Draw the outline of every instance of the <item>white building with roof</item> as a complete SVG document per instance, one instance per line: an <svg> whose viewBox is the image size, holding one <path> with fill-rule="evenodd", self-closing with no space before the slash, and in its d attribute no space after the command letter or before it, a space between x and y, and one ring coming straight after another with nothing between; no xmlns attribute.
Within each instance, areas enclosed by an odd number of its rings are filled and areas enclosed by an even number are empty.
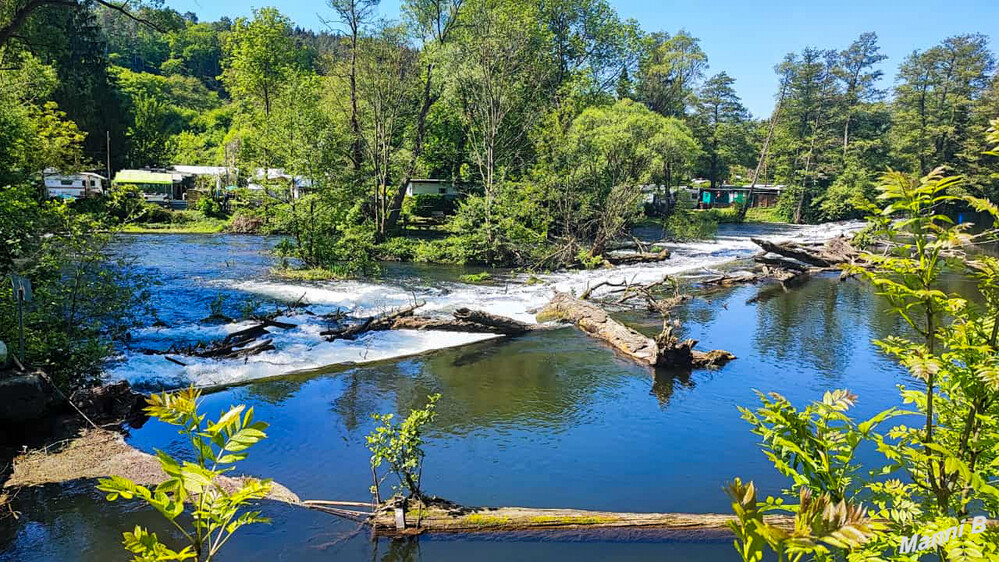
<svg viewBox="0 0 999 562"><path fill-rule="evenodd" d="M74 174L63 174L54 169L46 169L43 175L44 184L48 198L75 199L99 196L104 194L107 178L96 173L90 172L81 172Z"/></svg>

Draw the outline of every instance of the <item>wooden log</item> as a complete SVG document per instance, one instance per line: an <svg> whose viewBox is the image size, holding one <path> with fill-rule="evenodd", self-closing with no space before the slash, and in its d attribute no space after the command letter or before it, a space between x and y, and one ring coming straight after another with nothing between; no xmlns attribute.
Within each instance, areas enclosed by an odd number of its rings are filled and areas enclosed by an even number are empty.
<svg viewBox="0 0 999 562"><path fill-rule="evenodd" d="M336 339L346 339L351 340L366 332L392 329L392 325L397 319L413 315L414 311L425 305L425 302L414 303L414 304L392 310L386 313L366 318L358 324L336 328L320 332L321 336L327 337L328 340L333 341Z"/></svg>
<svg viewBox="0 0 999 562"><path fill-rule="evenodd" d="M784 242L773 242L756 238L750 239L766 252L776 254L814 267L827 268L847 263L853 264L862 261L860 252L850 244L847 238L840 236L828 240L821 247L815 248L788 241ZM778 265L783 268L789 268L788 263Z"/></svg>
<svg viewBox="0 0 999 562"><path fill-rule="evenodd" d="M464 308L459 308L453 312L454 319L466 321L485 326L494 327L503 331L501 332L508 335L518 335L523 334L531 330L532 326L526 323L510 318L481 311Z"/></svg>
<svg viewBox="0 0 999 562"><path fill-rule="evenodd" d="M485 333L514 336L523 334L532 330L533 326L517 320L485 312L463 308L454 311L452 318L442 317L416 317L412 312L422 304L388 313L379 317L370 318L359 324L335 330L330 330L322 333L332 339L340 338L351 339L365 332L404 329L425 331L429 330L472 333Z"/></svg>
<svg viewBox="0 0 999 562"><path fill-rule="evenodd" d="M744 271L733 274L722 274L711 277L701 279L698 281L700 285L712 287L728 287L736 285L755 283L760 280L760 276L754 273L748 271Z"/></svg>
<svg viewBox="0 0 999 562"><path fill-rule="evenodd" d="M678 323L666 323L662 332L656 339L650 338L612 319L604 310L592 303L578 299L567 293L556 293L547 306L538 313L537 317L540 323L555 320L571 322L588 334L605 341L640 364L673 368L684 368L721 366L736 356L720 350L705 353L692 351L697 341L690 339L681 341L673 335L674 328L679 327Z"/></svg>
<svg viewBox="0 0 999 562"><path fill-rule="evenodd" d="M658 252L638 252L632 253L611 255L607 254L603 254L603 259L612 265L631 265L645 263L652 263L664 261L670 258L670 253L668 249L663 249Z"/></svg>
<svg viewBox="0 0 999 562"><path fill-rule="evenodd" d="M733 515L721 514L659 513L639 513L512 507L489 508L485 507L467 507L431 500L428 505L413 505L410 511L420 509L420 529L406 529L410 532L415 531L429 533L469 533L568 529L575 530L642 529L684 532L685 536L701 537L729 536L730 532L728 524L736 519ZM370 522L376 534L384 536L397 536L404 533L396 526L396 504L386 504L376 511ZM793 518L788 516L767 516L766 522L788 529L793 528Z"/></svg>
<svg viewBox="0 0 999 562"><path fill-rule="evenodd" d="M226 359L232 359L243 358L262 353L266 351L270 351L276 348L270 340L266 340L255 344L255 345L233 350L227 354L216 356L217 358Z"/></svg>
<svg viewBox="0 0 999 562"><path fill-rule="evenodd" d="M800 262L779 256L775 257L769 254L765 253L761 255L754 256L754 262L773 267L795 271L804 272L809 270L809 266Z"/></svg>
<svg viewBox="0 0 999 562"><path fill-rule="evenodd" d="M258 338L268 334L265 324L261 324L228 334L222 341L222 345L239 345Z"/></svg>
<svg viewBox="0 0 999 562"><path fill-rule="evenodd" d="M577 299L567 293L556 293L555 297L537 315L539 322L554 321L565 321L573 323L583 331L608 343L637 362L652 366L656 365L659 359L659 351L654 340L612 319L604 310L589 302Z"/></svg>
<svg viewBox="0 0 999 562"><path fill-rule="evenodd" d="M437 331L473 333L483 333L503 335L520 335L523 331L510 332L502 327L486 325L468 321L443 317L413 317L403 317L395 320L390 328L394 330L406 329L424 331L432 330Z"/></svg>

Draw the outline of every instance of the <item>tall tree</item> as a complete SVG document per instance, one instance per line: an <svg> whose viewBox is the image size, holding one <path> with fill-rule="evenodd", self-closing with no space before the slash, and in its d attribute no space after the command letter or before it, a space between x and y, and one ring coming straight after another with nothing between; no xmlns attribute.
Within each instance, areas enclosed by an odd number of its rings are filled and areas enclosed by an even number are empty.
<svg viewBox="0 0 999 562"><path fill-rule="evenodd" d="M388 187L392 177L400 175L399 151L402 147L403 131L415 105L416 96L416 54L407 44L404 29L397 27L382 28L377 34L362 41L362 52L358 62L358 96L361 103L359 116L365 158L373 178L373 201L376 229L380 234L385 232L388 210Z"/></svg>
<svg viewBox="0 0 999 562"><path fill-rule="evenodd" d="M369 24L380 0L328 0L329 7L333 9L340 21L347 29L349 45L349 62L348 77L350 97L350 124L352 133L354 137L351 146L351 161L355 171L361 170L363 156L361 131L358 116L357 81L357 65L359 41L363 27Z"/></svg>
<svg viewBox="0 0 999 562"><path fill-rule="evenodd" d="M880 53L876 32L865 32L845 50L840 53L838 63L833 72L842 83L844 95L845 119L843 134L843 158L846 159L850 136L850 128L854 113L859 104L876 101L884 96L884 91L876 88L884 72L873 68L888 57Z"/></svg>
<svg viewBox="0 0 999 562"><path fill-rule="evenodd" d="M808 47L803 49L799 57L789 59L790 69L789 95L787 99L787 133L791 150L786 154L785 171L787 181L792 184L791 195L794 199L792 217L793 222L805 221L807 208L817 186L818 179L828 171L829 162L825 161L824 154L836 141L837 136L830 126L832 121L830 111L838 105L839 91L832 71L836 63L836 52Z"/></svg>
<svg viewBox="0 0 999 562"><path fill-rule="evenodd" d="M720 178L724 173L730 158L735 156L735 151L748 148L740 145L738 136L743 122L748 118L748 113L737 95L733 86L735 80L723 72L708 79L701 89L697 99L695 119L702 142L702 146L708 163L707 168L711 188L715 188Z"/></svg>
<svg viewBox="0 0 999 562"><path fill-rule="evenodd" d="M551 73L544 33L539 25L535 6L529 2L485 0L472 0L462 16L462 40L453 54L454 70L452 80L453 100L461 116L469 139L469 148L484 190L486 228L490 226L492 205L505 171L524 151L523 145L536 117L545 111L544 100L538 96Z"/></svg>
<svg viewBox="0 0 999 562"><path fill-rule="evenodd" d="M427 133L427 119L432 107L440 97L440 89L435 78L435 72L445 50L449 45L461 12L464 0L407 0L403 7L407 17L418 32L423 47L420 54L423 71L422 96L416 118L415 132L409 162L400 178L392 198L381 235L394 230L402 209L406 188L416 170L417 164L424 151Z"/></svg>
<svg viewBox="0 0 999 562"><path fill-rule="evenodd" d="M739 220L745 220L749 207L753 205L756 187L768 161L775 132L790 87L791 75L793 66L794 56L789 53L782 63L775 66L775 71L780 75L779 88L775 108L768 121L767 132L760 151L758 161L754 171L744 205L739 208L738 213Z"/></svg>
<svg viewBox="0 0 999 562"><path fill-rule="evenodd" d="M540 0L539 14L551 37L552 54L557 63L552 78L552 85L557 88L573 77L585 73L599 91L607 91L613 88L630 54L631 44L630 37L637 34L637 25L633 22L623 22L607 0Z"/></svg>
<svg viewBox="0 0 999 562"><path fill-rule="evenodd" d="M698 39L692 36L683 29L672 36L663 32L653 33L645 39L644 51L639 64L639 74L637 88L638 97L651 109L665 116L681 117L685 115L688 107L692 100L697 81L702 77L707 65L707 56L700 47Z"/></svg>
<svg viewBox="0 0 999 562"><path fill-rule="evenodd" d="M143 17L137 15L131 10L128 2L119 4L106 0L11 0L0 5L0 47L4 46L29 22L33 15L45 8L53 8L66 11L81 12L87 12L93 4L99 5L108 9L122 14L129 18L159 30L156 25Z"/></svg>
<svg viewBox="0 0 999 562"><path fill-rule="evenodd" d="M223 47L225 52L222 79L230 93L239 101L260 106L265 116L269 116L274 100L278 97L290 74L300 69L303 62L303 53L291 36L291 21L274 8L254 9L252 19L240 18L235 21L231 32L224 37Z"/></svg>
<svg viewBox="0 0 999 562"><path fill-rule="evenodd" d="M921 173L926 174L932 166L958 164L959 140L967 134L975 101L985 92L995 63L993 55L988 51L988 39L983 34L951 36L925 52L913 52L901 65L895 92L893 127L897 156Z"/></svg>

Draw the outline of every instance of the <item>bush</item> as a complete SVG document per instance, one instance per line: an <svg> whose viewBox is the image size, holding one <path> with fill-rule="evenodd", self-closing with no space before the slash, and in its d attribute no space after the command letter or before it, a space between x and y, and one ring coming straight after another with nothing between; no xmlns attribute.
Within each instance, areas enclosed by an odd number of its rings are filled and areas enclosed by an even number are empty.
<svg viewBox="0 0 999 562"><path fill-rule="evenodd" d="M196 209L201 212L205 216L211 218L225 218L226 214L221 203L211 196L203 196L196 202Z"/></svg>
<svg viewBox="0 0 999 562"><path fill-rule="evenodd" d="M264 221L260 218L243 212L239 212L231 220L228 229L231 233L250 234L256 233L262 228Z"/></svg>
<svg viewBox="0 0 999 562"><path fill-rule="evenodd" d="M173 212L161 206L151 203L143 202L140 207L140 211L136 214L135 222L147 224L163 224L172 222Z"/></svg>
<svg viewBox="0 0 999 562"><path fill-rule="evenodd" d="M490 279L491 275L486 271L474 274L467 274L459 276L459 280L464 283L469 283L473 284L477 283L481 283L489 279Z"/></svg>
<svg viewBox="0 0 999 562"><path fill-rule="evenodd" d="M455 209L454 199L443 195L433 194L417 194L407 199L412 199L410 210L412 215L426 218L433 217L435 213L452 214Z"/></svg>
<svg viewBox="0 0 999 562"><path fill-rule="evenodd" d="M154 394L147 399L147 412L162 422L179 427L179 433L187 437L194 462L175 458L162 451L157 452L157 459L167 479L152 489L120 476L99 479L98 490L107 493L107 501L139 499L152 507L182 532L189 544L177 552L160 542L155 534L136 524L131 532L123 532L125 548L136 556L133 560L214 560L221 549L236 531L244 526L270 522L252 507L272 490L272 481L246 477L227 483L223 481L226 473L234 470L236 463L246 459L248 449L267 437L265 430L269 424L254 420L252 407L234 406L213 422L199 412L200 391L191 388L173 393ZM189 509L188 517L180 517Z"/></svg>
<svg viewBox="0 0 999 562"><path fill-rule="evenodd" d="M664 223L664 229L671 239L678 241L699 240L713 237L717 229L718 222L717 218L724 209L705 211L694 210L687 207L681 201Z"/></svg>
<svg viewBox="0 0 999 562"><path fill-rule="evenodd" d="M819 221L831 221L862 218L864 214L863 210L866 206L869 199L873 196L874 186L868 173L852 162L836 179L822 196L813 203L813 207L817 207Z"/></svg>
<svg viewBox="0 0 999 562"><path fill-rule="evenodd" d="M377 254L380 259L391 261L413 261L416 254L416 248L419 244L419 241L403 237L395 237L387 240L377 247Z"/></svg>

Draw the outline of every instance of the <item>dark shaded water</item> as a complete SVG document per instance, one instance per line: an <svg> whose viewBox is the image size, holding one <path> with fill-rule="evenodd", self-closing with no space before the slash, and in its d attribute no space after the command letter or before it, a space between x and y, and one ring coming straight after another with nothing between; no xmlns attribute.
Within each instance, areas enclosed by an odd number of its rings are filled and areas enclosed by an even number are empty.
<svg viewBox="0 0 999 562"><path fill-rule="evenodd" d="M685 373L655 372L638 366L573 329L538 332L518 339L486 341L418 356L357 365L341 365L230 388L204 397L204 410L214 416L229 404L245 403L256 407L257 417L272 423L268 439L256 447L240 470L278 480L305 499L366 499L370 478L363 436L372 429L371 412L404 412L422 405L428 393L441 392L440 414L428 440L424 481L427 491L464 504L649 511L726 512L729 506L721 487L734 476L755 480L765 491L774 492L784 485L760 452L735 407L755 404L754 390L778 390L797 404L819 398L825 390L846 387L860 396L856 415L869 415L894 403L902 370L875 351L870 339L901 329L864 284L817 278L800 289L752 305L745 302L759 290L752 286L717 293L689 304L681 311L686 333L702 342L700 347L728 349L739 358L720 370ZM372 541L353 524L299 508L267 503L264 510L274 523L247 529L232 541L221 560L545 560L567 558L586 560L735 560L730 541L692 542L676 537L637 535L582 537L573 535L424 537L417 542ZM125 560L119 532L139 522L170 536L155 514L128 503L107 504L89 481L22 492L15 502L22 519L0 533L0 560ZM151 421L128 438L139 449L182 453L183 445L172 427ZM628 318L655 332L655 319ZM193 282L192 299L205 297Z"/></svg>

